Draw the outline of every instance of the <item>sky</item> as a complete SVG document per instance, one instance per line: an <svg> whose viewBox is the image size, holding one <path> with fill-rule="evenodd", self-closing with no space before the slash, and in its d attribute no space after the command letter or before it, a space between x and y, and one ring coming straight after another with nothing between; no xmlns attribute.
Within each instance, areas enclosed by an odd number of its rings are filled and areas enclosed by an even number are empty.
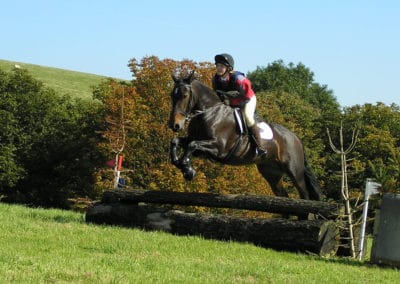
<svg viewBox="0 0 400 284"><path fill-rule="evenodd" d="M285 63L303 64L313 72L315 82L328 87L342 107L368 103L400 104L399 70L400 62L400 1L392 0L301 0L214 1L152 0L115 0L111 1L99 0L16 0L10 1L2 0L0 14L1 37L0 42L0 59L72 70L124 79L132 79L132 75L127 65L130 59L135 58L139 60L144 57L154 55L161 59L169 58L176 60L189 59L197 62L212 61L217 53L229 53L235 58L235 69L247 73L253 71L258 67L266 67L274 61L281 60Z"/></svg>

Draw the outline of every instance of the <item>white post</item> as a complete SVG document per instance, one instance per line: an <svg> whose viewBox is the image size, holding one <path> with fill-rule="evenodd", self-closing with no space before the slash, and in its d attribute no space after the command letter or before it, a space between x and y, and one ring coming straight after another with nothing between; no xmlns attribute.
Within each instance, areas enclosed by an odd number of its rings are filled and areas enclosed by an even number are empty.
<svg viewBox="0 0 400 284"><path fill-rule="evenodd" d="M376 189L382 185L380 184L372 181L372 179L368 178L366 182L363 211L362 222L362 224L360 234L360 239L358 249L359 247L358 256L358 260L361 260L363 256L364 244L365 236L365 232L367 220L368 207L369 203L369 197L370 195L379 193L380 192Z"/></svg>
<svg viewBox="0 0 400 284"><path fill-rule="evenodd" d="M365 237L365 231L366 227L367 215L368 211L369 195L365 195L363 210L362 223L360 234L359 246L357 247L359 248L358 255L358 260L361 260L363 256L364 243Z"/></svg>

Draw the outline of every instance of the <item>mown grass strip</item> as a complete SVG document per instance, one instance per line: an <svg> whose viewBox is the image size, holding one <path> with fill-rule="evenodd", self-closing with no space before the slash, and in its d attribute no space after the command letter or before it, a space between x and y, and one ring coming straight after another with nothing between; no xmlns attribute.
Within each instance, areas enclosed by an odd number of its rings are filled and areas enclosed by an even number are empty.
<svg viewBox="0 0 400 284"><path fill-rule="evenodd" d="M0 69L9 72L18 64L21 68L27 69L34 78L42 82L47 86L53 89L60 94L65 94L85 99L91 99L92 97L93 86L98 85L101 81L106 79L106 77L92 74L67 70L63 69L30 64L23 63L3 60L0 60Z"/></svg>

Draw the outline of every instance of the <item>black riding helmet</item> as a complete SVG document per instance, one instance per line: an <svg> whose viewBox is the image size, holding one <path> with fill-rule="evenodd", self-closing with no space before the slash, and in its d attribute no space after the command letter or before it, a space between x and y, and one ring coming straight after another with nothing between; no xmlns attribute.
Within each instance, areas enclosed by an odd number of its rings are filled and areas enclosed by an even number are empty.
<svg viewBox="0 0 400 284"><path fill-rule="evenodd" d="M220 63L226 66L231 68L233 71L234 67L234 61L233 57L229 54L223 53L224 54L219 54L215 56L215 64Z"/></svg>

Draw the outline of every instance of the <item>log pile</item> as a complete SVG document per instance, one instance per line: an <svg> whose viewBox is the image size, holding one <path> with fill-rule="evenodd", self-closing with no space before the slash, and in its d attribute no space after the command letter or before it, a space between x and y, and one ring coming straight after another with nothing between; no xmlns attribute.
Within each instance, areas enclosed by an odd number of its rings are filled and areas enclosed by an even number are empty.
<svg viewBox="0 0 400 284"><path fill-rule="evenodd" d="M117 190L105 192L101 202L94 205L86 212L86 221L99 224L109 224L140 228L147 230L159 230L179 235L200 235L206 238L222 240L230 240L253 243L260 246L280 250L306 252L324 256L335 255L339 245L339 229L335 221L326 218L336 218L340 212L340 205L322 202L302 200L295 200L287 198L251 195L224 195L197 193L164 192L160 191ZM160 204L171 204L243 209L286 214L301 215L311 213L325 217L315 220L293 220L281 218L251 218L235 217L218 214L190 213L158 206Z"/></svg>
<svg viewBox="0 0 400 284"><path fill-rule="evenodd" d="M343 208L338 204L318 201L299 199L293 199L281 197L258 195L225 194L199 193L194 193L166 191L117 190L112 190L104 193L102 200L103 203L120 203L135 204L142 202L156 204L170 204L190 206L200 206L222 208L231 208L258 211L283 214L301 216L311 213L327 219L336 219L340 214Z"/></svg>

